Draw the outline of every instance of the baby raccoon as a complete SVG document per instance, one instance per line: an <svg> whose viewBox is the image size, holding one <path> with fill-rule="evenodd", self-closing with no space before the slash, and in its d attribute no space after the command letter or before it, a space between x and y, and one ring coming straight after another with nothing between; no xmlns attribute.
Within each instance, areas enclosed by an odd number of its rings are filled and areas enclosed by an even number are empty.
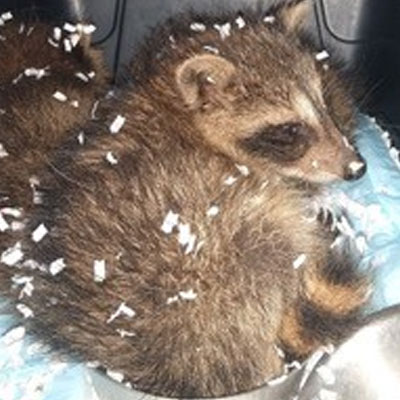
<svg viewBox="0 0 400 400"><path fill-rule="evenodd" d="M5 12L4 17L5 22L0 28L0 221L0 252L13 243L11 232L21 229L26 212L33 206L33 197L35 202L40 201L36 191L40 170L49 163L52 151L61 144L70 133L74 126L78 126L88 119L99 95L105 92L107 77L100 52L89 48L89 37L86 31L91 26L66 24L73 32L57 27L53 28L32 17L28 22Z"/></svg>
<svg viewBox="0 0 400 400"><path fill-rule="evenodd" d="M366 279L358 274L349 258L331 250L332 236L310 214L310 186L314 191L330 180L359 177L365 167L351 144L353 107L337 73L320 65L311 49L302 43L299 32L310 3L306 0L277 7L268 19L243 16L238 27L207 18L193 25L185 20L160 29L140 52L132 68L135 86L127 88L121 99L111 99L102 111L103 119L89 122L82 128L89 140L82 146L74 138L62 146L52 160L52 167L40 176L43 203L35 208L24 240L18 243L24 258L9 261L10 248L2 256L2 294L30 308L34 316L24 321L33 333L68 355L83 361L99 361L102 366L121 372L135 388L154 394L177 397L206 397L230 395L255 388L282 373L286 358L304 359L320 345L340 341L357 320L369 293ZM23 272L33 278L33 295L19 300L20 288L9 285L10 275Z"/></svg>
<svg viewBox="0 0 400 400"><path fill-rule="evenodd" d="M33 18L24 22L8 13L9 17L0 29L0 51L1 55L0 60L0 140L2 151L0 158L0 205L24 207L31 204L32 197L29 182L47 162L53 149L61 144L71 129L89 118L94 101L104 92L107 78L101 54L97 51L89 48L89 39L85 31L88 26L68 24L74 32L58 27L53 28Z"/></svg>

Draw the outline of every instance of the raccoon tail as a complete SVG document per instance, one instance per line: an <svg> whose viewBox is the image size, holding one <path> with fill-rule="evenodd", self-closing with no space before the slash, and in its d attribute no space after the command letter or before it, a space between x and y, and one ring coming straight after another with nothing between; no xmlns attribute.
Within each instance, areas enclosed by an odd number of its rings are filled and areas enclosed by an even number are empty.
<svg viewBox="0 0 400 400"><path fill-rule="evenodd" d="M370 284L366 276L356 270L356 264L348 252L340 253L331 250L323 263L304 270L299 296L283 318L279 337L280 345L290 359L303 359L320 346L331 343L336 344L350 334L360 325L362 318L362 309L369 297L370 291Z"/></svg>

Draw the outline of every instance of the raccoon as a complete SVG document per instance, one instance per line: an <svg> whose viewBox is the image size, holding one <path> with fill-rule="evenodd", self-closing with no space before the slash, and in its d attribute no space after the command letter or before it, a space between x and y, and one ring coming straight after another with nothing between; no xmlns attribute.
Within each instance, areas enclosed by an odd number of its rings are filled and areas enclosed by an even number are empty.
<svg viewBox="0 0 400 400"><path fill-rule="evenodd" d="M88 119L94 102L107 89L108 75L100 52L90 47L90 37L85 32L85 25L66 24L75 32L71 32L56 26L52 27L32 16L28 19L6 13L10 19L1 28L0 51L2 55L0 63L0 140L3 155L0 159L0 205L26 207L32 203L32 194L29 182L48 161L53 149L60 145L72 128Z"/></svg>
<svg viewBox="0 0 400 400"><path fill-rule="evenodd" d="M315 218L310 218L311 198L327 181L357 178L366 168L351 143L354 111L345 85L333 68L327 69L316 60L314 50L302 40L301 25L311 3L306 0L278 5L266 19L243 14L244 25L234 28L234 19L197 18L197 29L184 17L158 30L138 54L130 72L134 77L121 96L104 105L101 120L87 122L82 128L89 140L83 146L70 139L55 152L50 168L40 176L43 203L32 211L25 238L17 243L24 258L1 268L2 295L29 308L34 315L24 321L32 332L60 352L81 361L97 361L104 367L121 372L135 388L153 394L175 397L218 397L252 390L283 372L285 362L291 358L303 359L321 345L340 341L359 319L369 291L368 279L357 272L351 257L331 248L332 236ZM34 286L33 296L19 299L20 289L10 285L9 278L15 273L14 264L29 270ZM35 239L35 232L44 225L47 234Z"/></svg>
<svg viewBox="0 0 400 400"><path fill-rule="evenodd" d="M18 231L24 226L26 215L35 202L41 201L37 189L39 172L48 164L53 150L62 143L74 126L78 126L88 119L97 100L105 91L108 86L109 78L100 52L90 47L90 36L84 33L88 26L67 24L74 32L69 32L57 26L52 27L35 17L25 18L10 15L11 20L7 20L0 28L0 51L2 55L0 62L0 223L0 252L4 251L13 242L13 230Z"/></svg>

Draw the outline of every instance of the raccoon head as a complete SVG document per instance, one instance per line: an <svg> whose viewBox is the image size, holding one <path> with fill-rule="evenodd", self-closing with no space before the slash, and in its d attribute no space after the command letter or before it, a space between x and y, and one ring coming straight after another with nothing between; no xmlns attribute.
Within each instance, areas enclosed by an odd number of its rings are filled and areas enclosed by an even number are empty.
<svg viewBox="0 0 400 400"><path fill-rule="evenodd" d="M362 175L366 168L363 160L352 146L347 127L354 114L352 107L347 105L346 93L340 90L341 83L332 72L328 73L316 59L315 54L298 39L298 32L311 3L307 0L292 3L278 10L275 26L271 28L257 24L233 34L222 43L220 54L196 54L180 63L175 70L175 80L183 101L192 114L196 127L211 146L240 163L245 163L261 173L274 167L279 174L312 182L326 182L337 179L354 179Z"/></svg>

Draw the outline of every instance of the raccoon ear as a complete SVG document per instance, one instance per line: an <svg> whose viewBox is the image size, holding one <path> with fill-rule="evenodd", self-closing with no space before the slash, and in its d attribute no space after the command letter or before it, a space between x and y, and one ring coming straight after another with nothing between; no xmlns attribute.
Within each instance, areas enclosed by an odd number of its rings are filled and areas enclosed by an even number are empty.
<svg viewBox="0 0 400 400"><path fill-rule="evenodd" d="M298 31L302 29L308 17L312 11L312 0L294 0L283 6L279 13L280 18L284 27L285 27L287 31L292 32Z"/></svg>
<svg viewBox="0 0 400 400"><path fill-rule="evenodd" d="M192 109L200 108L212 103L216 104L225 102L229 99L225 90L232 81L234 77L236 69L234 65L229 61L221 56L207 54L205 55L196 55L180 64L176 70L176 83L182 97L186 105Z"/></svg>

